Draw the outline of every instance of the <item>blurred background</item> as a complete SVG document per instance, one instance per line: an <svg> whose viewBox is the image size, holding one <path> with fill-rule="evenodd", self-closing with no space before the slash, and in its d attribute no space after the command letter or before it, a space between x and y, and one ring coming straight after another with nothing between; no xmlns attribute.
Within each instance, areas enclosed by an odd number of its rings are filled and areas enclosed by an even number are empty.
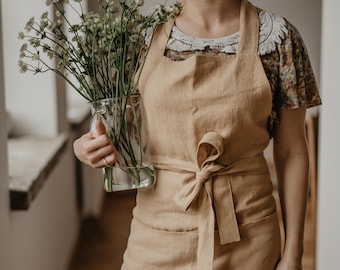
<svg viewBox="0 0 340 270"><path fill-rule="evenodd" d="M17 64L21 43L17 36L31 16L39 16L46 8L44 0L0 0L0 220L0 270L62 270L119 269L129 230L129 223L134 202L134 192L105 194L102 186L100 171L81 165L75 158L72 151L72 141L89 129L90 114L88 104L53 73L34 76L30 73L20 74ZM337 120L340 116L340 106L336 102L340 100L340 91L338 82L340 54L339 49L340 2L336 0L250 0L256 5L264 9L268 9L285 17L298 28L306 44L318 82L323 102L323 106L308 111L306 127L311 159L311 185L306 228L306 255L304 259L304 269L340 269L340 237L337 232L340 225L339 206L340 208L340 178L338 174L340 142L340 128ZM145 0L143 11L147 12L148 8L162 0ZM83 0L85 9L94 10L95 0ZM270 147L267 152L268 162L272 165Z"/></svg>

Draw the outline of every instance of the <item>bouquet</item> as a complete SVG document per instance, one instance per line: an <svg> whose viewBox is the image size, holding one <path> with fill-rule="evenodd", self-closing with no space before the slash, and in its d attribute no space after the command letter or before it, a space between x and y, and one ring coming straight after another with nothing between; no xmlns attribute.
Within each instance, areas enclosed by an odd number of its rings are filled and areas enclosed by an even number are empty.
<svg viewBox="0 0 340 270"><path fill-rule="evenodd" d="M153 171L151 167L143 165L141 149L138 109L137 99L138 95L137 87L140 72L143 67L144 60L148 52L148 47L145 42L148 36L158 24L165 23L168 19L176 16L180 11L181 5L177 3L166 8L165 4L158 4L147 16L140 13L140 9L144 4L142 0L121 0L117 4L112 0L97 0L98 6L98 12L84 12L81 0L46 0L46 5L52 7L53 13L44 12L38 21L33 17L29 19L25 27L25 31L21 31L18 37L25 41L20 49L20 59L18 63L21 72L31 71L35 74L51 71L59 75L76 91L92 104L93 119L102 121L105 125L107 134L112 141L121 156L115 166L125 170L134 180L133 186L139 186L141 181L141 173L153 181ZM113 191L112 184L114 180L112 174L113 168L109 166L104 169L104 183L107 191ZM66 6L79 18L79 23L72 23L66 12ZM131 139L131 133L139 135Z"/></svg>

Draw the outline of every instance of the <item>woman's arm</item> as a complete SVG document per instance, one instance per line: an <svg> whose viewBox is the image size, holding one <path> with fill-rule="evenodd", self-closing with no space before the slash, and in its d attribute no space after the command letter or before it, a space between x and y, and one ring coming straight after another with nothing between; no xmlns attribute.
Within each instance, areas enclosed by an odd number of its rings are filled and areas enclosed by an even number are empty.
<svg viewBox="0 0 340 270"><path fill-rule="evenodd" d="M305 122L306 108L300 108L296 109L280 109L280 123L274 138L274 157L276 169L280 199L282 210L285 233L285 244L282 259L277 269L281 270L286 269L293 270L302 269L301 263L303 252L304 226L308 191L308 185L309 165L308 152L305 134Z"/></svg>

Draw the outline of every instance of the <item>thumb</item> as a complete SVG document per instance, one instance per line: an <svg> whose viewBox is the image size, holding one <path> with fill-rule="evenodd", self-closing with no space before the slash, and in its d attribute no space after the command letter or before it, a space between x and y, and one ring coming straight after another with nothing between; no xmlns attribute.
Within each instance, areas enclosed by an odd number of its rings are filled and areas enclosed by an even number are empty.
<svg viewBox="0 0 340 270"><path fill-rule="evenodd" d="M103 123L101 122L103 121L97 120L96 123L96 131L97 135L101 135L106 133L106 129Z"/></svg>
<svg viewBox="0 0 340 270"><path fill-rule="evenodd" d="M97 119L93 121L92 120L91 127L91 131L93 136L96 137L98 136L106 133L106 130L104 125L101 120Z"/></svg>

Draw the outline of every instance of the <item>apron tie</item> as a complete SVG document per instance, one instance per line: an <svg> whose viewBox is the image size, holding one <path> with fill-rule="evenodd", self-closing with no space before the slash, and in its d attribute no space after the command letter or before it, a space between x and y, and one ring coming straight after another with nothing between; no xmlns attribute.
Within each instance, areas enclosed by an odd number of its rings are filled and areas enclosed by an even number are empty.
<svg viewBox="0 0 340 270"><path fill-rule="evenodd" d="M198 228L199 240L197 254L197 263L198 269L213 269L214 247L215 217L218 229L219 239L220 244L223 245L235 242L240 241L240 235L235 210L230 180L228 176L233 174L244 175L263 173L269 172L263 154L242 159L228 165L228 166L218 163L218 158L224 153L223 141L223 137L217 133L213 132L209 132L204 135L197 148L197 163L200 170L196 172L194 180L186 184L182 189L177 192L173 198L176 204L184 210L188 210L193 202L197 199L198 205Z"/></svg>
<svg viewBox="0 0 340 270"><path fill-rule="evenodd" d="M195 181L190 182L179 191L173 198L177 205L186 210L190 207L193 202L198 199L198 226L199 239L197 255L197 261L198 269L212 269L213 265L214 249L215 214L218 224L220 241L221 245L233 242L239 241L240 237L229 181L226 181L225 177L215 177L221 173L225 174L229 168L221 164L217 163L217 159L222 155L224 150L223 137L215 132L210 132L205 134L198 146L197 153L197 161L200 171L196 172ZM214 177L214 186L217 179L219 179L219 185L221 190L214 192L212 182ZM218 205L224 205L221 209L216 206L216 201ZM215 204L216 214L214 210L213 204Z"/></svg>
<svg viewBox="0 0 340 270"><path fill-rule="evenodd" d="M195 180L189 183L173 197L174 201L185 210L187 210L195 199L197 198L204 184L209 180L210 180L213 173L226 168L222 165L214 162L223 154L224 149L223 140L222 136L214 132L209 132L204 135L202 139L199 143L197 150L197 161L200 171L196 172L195 176Z"/></svg>

